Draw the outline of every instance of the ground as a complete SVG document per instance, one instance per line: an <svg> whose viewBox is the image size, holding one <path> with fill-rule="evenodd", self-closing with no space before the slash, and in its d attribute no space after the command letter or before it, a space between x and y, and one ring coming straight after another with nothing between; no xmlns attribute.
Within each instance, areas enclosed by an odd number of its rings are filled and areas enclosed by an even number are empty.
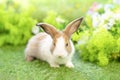
<svg viewBox="0 0 120 80"><path fill-rule="evenodd" d="M75 68L71 69L64 67L66 66L62 66L59 68L51 68L47 62L42 62L44 61L37 60L30 62L25 61L24 56L24 48L26 47L2 47L4 48L0 48L0 80L120 80L120 63L118 62L113 62L108 65L104 67L97 66L96 64L91 63L82 61L79 56L79 53L77 53L74 55L73 62L75 64Z"/></svg>

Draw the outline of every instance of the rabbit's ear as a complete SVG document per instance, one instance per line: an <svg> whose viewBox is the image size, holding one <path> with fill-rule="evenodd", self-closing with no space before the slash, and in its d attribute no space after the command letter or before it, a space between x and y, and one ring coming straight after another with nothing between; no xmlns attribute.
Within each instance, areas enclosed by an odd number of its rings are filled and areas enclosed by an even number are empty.
<svg viewBox="0 0 120 80"><path fill-rule="evenodd" d="M58 32L55 28L55 27L49 24L45 23L39 23L37 24L36 25L36 26L40 26L46 33L50 34L52 38L56 35L55 34L59 33Z"/></svg>
<svg viewBox="0 0 120 80"><path fill-rule="evenodd" d="M75 32L75 30L76 32L79 27L83 19L83 17L78 19L77 19L73 21L67 25L64 31L64 33L68 35L68 37L72 37L70 36Z"/></svg>

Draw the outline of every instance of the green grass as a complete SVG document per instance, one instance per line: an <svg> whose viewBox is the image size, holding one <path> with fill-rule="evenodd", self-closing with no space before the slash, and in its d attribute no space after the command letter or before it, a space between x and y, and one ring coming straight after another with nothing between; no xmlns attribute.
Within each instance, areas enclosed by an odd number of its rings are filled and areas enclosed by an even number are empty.
<svg viewBox="0 0 120 80"><path fill-rule="evenodd" d="M120 80L120 63L116 62L111 63L107 66L103 67L100 67L94 64L86 62L83 62L80 58L77 53L75 55L73 59L73 63L75 64L75 68L73 69L69 69L64 66L62 66L59 68L50 68L48 63L42 61L36 60L32 62L26 62L24 58L24 48L26 47L2 47L4 48L0 48L0 80Z"/></svg>

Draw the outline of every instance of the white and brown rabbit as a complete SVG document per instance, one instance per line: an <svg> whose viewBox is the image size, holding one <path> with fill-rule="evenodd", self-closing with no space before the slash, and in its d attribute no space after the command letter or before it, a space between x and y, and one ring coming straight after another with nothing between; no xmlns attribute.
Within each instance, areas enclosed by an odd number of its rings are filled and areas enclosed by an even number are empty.
<svg viewBox="0 0 120 80"><path fill-rule="evenodd" d="M62 64L64 64L66 67L73 68L74 66L72 62L72 58L75 50L74 47L74 46L71 40L71 35L77 30L81 23L83 19L84 18L81 18L77 19L68 24L64 30L62 31L58 31L54 26L44 23L39 23L35 25L42 27L41 28L46 32L42 32L38 34L37 34L30 39L25 50L25 57L27 61L31 61L35 58L40 59L49 63L51 67L58 67Z"/></svg>

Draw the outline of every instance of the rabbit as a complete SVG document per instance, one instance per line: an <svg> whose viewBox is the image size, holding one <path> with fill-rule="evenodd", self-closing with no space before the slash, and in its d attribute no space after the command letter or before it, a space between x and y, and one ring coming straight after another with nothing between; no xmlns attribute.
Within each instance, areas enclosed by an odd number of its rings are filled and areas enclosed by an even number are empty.
<svg viewBox="0 0 120 80"><path fill-rule="evenodd" d="M69 68L74 68L74 66L72 62L72 58L74 54L75 50L73 43L71 40L71 37L74 32L76 32L80 25L83 19L83 17L75 20L74 20L66 26L66 28L62 31L57 30L54 26L51 25L46 23L40 23L36 24L36 26L40 27L45 31L40 33L39 33L34 36L29 40L25 50L25 57L27 61L31 61L35 59L35 58L38 59L45 61L49 63L50 67L60 67L61 64L64 65Z"/></svg>

